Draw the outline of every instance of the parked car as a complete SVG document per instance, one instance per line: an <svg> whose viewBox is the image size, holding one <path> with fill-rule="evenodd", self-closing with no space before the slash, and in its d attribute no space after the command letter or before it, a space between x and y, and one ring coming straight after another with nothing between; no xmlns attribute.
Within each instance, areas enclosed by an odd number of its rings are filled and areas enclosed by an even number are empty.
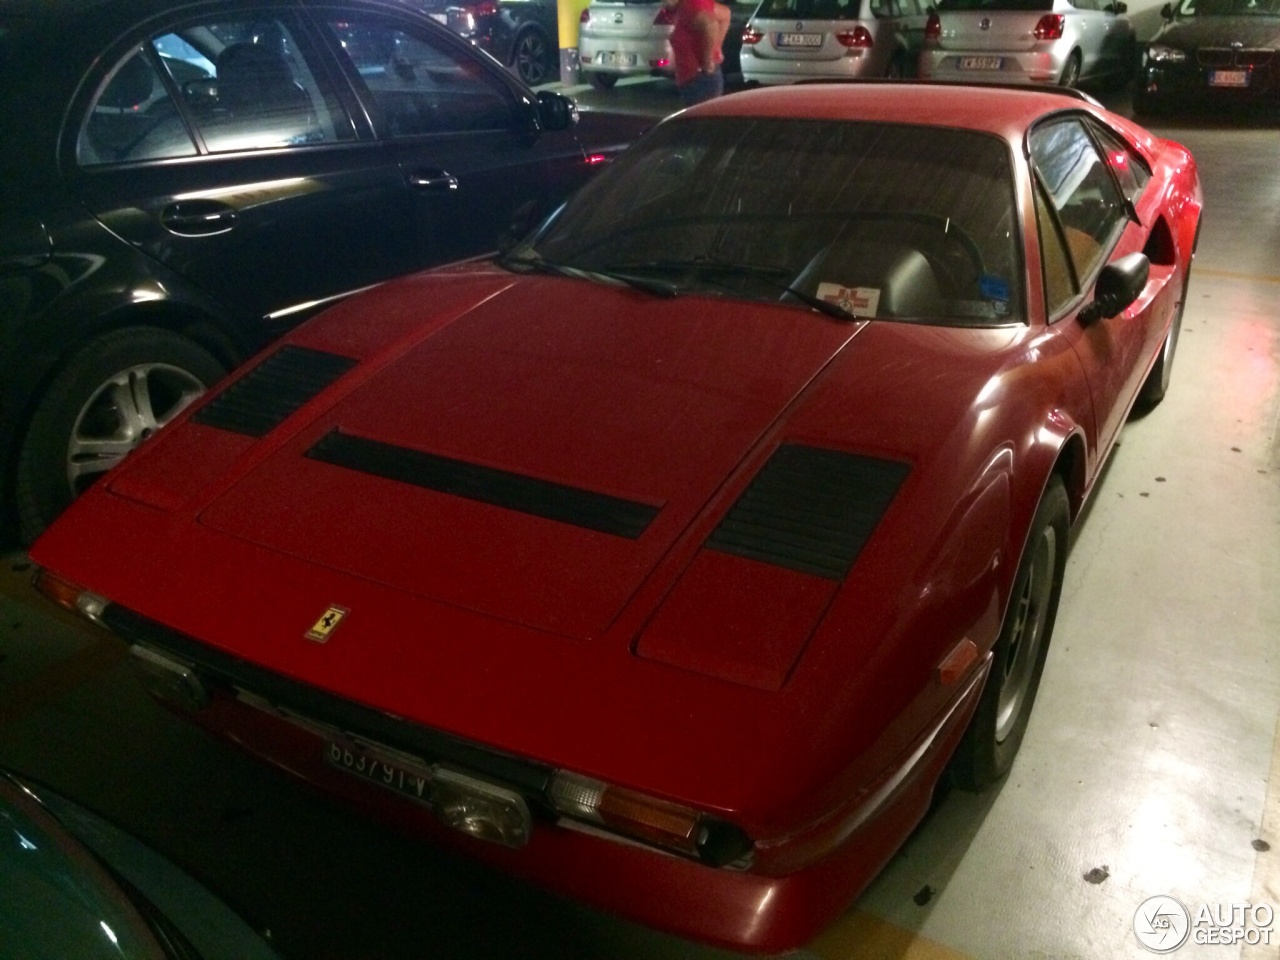
<svg viewBox="0 0 1280 960"><path fill-rule="evenodd" d="M579 57L581 74L597 89L611 89L621 77L633 75L675 75L669 38L674 22L674 9L656 0L594 0L581 12L579 29ZM731 81L740 78L742 70L740 59L743 31L753 6L753 2L726 2L730 15L730 26L722 46L724 75Z"/></svg>
<svg viewBox="0 0 1280 960"><path fill-rule="evenodd" d="M435 19L476 44L512 70L527 84L534 87L559 79L560 61L557 2L551 0L425 0L418 4Z"/></svg>
<svg viewBox="0 0 1280 960"><path fill-rule="evenodd" d="M0 770L0 907L0 955L11 960L42 958L162 958L166 960L280 960L268 941L212 892L152 848L91 811L52 790Z"/></svg>
<svg viewBox="0 0 1280 960"><path fill-rule="evenodd" d="M947 81L1057 84L1069 88L1086 81L1106 86L1122 86L1132 78L1136 48L1134 31L1123 0L939 0L927 23L923 51L918 62L920 77Z"/></svg>
<svg viewBox="0 0 1280 960"><path fill-rule="evenodd" d="M751 89L679 112L658 124L508 255L425 271L347 300L315 318L203 399L77 502L33 547L38 589L125 638L152 693L199 724L365 810L453 843L498 867L643 922L734 948L773 953L799 945L844 910L919 822L948 763L964 786L991 785L1015 763L1048 652L1071 535L1134 404L1156 404L1168 389L1203 200L1193 156L1078 93L922 83L846 82Z"/></svg>
<svg viewBox="0 0 1280 960"><path fill-rule="evenodd" d="M1280 106L1280 3L1271 0L1185 0L1176 4L1166 4L1162 9L1163 24L1145 47L1133 96L1134 110L1141 115L1153 115L1203 107Z"/></svg>
<svg viewBox="0 0 1280 960"><path fill-rule="evenodd" d="M923 42L927 16L924 0L762 0L744 31L742 64L744 80L761 84L788 83L807 78L913 77Z"/></svg>
<svg viewBox="0 0 1280 960"><path fill-rule="evenodd" d="M472 45L405 5L364 0L265 7L256 2L170 4L161 0L113 0L95 4L5 4L0 10L0 309L5 321L0 404L0 504L20 514L22 536L29 541L80 491L239 361L325 303L419 267L493 250L501 235L553 208L595 169L573 128L577 111L566 97L533 91Z"/></svg>

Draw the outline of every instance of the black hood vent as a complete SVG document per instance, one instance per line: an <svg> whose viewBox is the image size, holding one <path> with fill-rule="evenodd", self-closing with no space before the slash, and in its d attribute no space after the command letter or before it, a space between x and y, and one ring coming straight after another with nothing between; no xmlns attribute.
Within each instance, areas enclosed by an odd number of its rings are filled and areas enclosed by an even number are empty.
<svg viewBox="0 0 1280 960"><path fill-rule="evenodd" d="M351 358L298 346L286 345L273 353L195 414L193 420L198 423L255 437L265 436L294 412L352 368L358 362Z"/></svg>
<svg viewBox="0 0 1280 960"><path fill-rule="evenodd" d="M834 580L843 579L909 471L908 464L859 456L810 446L784 445L772 455L707 541L709 548Z"/></svg>
<svg viewBox="0 0 1280 960"><path fill-rule="evenodd" d="M637 540L658 512L657 507L557 483L346 434L334 429L307 451L308 458L392 480L613 535Z"/></svg>

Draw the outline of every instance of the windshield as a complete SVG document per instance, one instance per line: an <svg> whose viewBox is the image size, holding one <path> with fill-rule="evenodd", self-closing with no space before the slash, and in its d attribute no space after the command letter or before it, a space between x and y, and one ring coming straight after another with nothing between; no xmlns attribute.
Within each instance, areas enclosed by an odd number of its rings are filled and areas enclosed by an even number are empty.
<svg viewBox="0 0 1280 960"><path fill-rule="evenodd" d="M1280 0L1183 0L1175 13L1179 17L1272 16L1280 16Z"/></svg>
<svg viewBox="0 0 1280 960"><path fill-rule="evenodd" d="M579 192L555 219L505 261L665 282L672 292L693 292L809 306L835 304L848 315L982 325L1022 319L1022 282L1009 151L1003 139L974 132L929 127L822 120L710 118L669 121L656 128Z"/></svg>

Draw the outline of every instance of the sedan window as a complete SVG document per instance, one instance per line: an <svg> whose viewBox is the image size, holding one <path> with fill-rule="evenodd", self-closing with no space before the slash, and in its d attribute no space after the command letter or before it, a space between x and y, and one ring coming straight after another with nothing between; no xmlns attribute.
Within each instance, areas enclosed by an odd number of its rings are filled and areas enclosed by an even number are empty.
<svg viewBox="0 0 1280 960"><path fill-rule="evenodd" d="M327 22L380 114L380 132L391 137L511 128L517 119L511 98L474 57L464 56L441 39L399 22L373 15L351 14Z"/></svg>
<svg viewBox="0 0 1280 960"><path fill-rule="evenodd" d="M115 69L97 97L83 124L77 143L77 161L85 166L195 155L197 149L162 78L142 50L136 50Z"/></svg>

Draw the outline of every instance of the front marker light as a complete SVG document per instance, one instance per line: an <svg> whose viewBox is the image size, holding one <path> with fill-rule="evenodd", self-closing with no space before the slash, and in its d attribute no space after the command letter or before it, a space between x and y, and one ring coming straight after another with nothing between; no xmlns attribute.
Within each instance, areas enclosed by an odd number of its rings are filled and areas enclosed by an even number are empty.
<svg viewBox="0 0 1280 960"><path fill-rule="evenodd" d="M736 826L682 805L564 771L557 771L548 788L549 798L556 812L567 818L599 825L620 835L703 861L713 866L722 866L740 860L750 852L753 842Z"/></svg>
<svg viewBox="0 0 1280 960"><path fill-rule="evenodd" d="M60 607L84 617L96 623L100 623L100 618L108 603L106 599L46 569L40 568L35 574L32 582L35 589Z"/></svg>
<svg viewBox="0 0 1280 960"><path fill-rule="evenodd" d="M1152 44L1147 48L1146 55L1148 62L1155 63L1180 63L1185 62L1187 56L1185 50L1161 44Z"/></svg>

